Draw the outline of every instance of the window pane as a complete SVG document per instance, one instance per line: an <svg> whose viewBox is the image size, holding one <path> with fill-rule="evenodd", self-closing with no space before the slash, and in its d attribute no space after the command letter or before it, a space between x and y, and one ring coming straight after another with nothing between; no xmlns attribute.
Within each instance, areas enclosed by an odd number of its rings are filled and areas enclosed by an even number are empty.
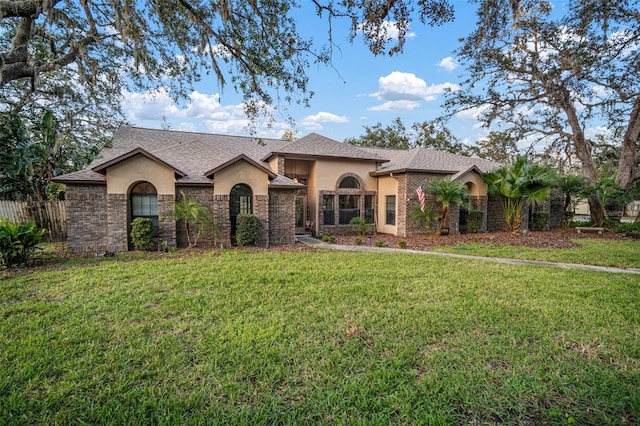
<svg viewBox="0 0 640 426"><path fill-rule="evenodd" d="M364 198L365 205L364 218L373 224L374 220L374 196L372 195L365 195L365 200Z"/></svg>
<svg viewBox="0 0 640 426"><path fill-rule="evenodd" d="M359 189L360 187L358 180L354 177L352 176L348 176L341 180L341 181L339 185L339 188L344 189Z"/></svg>
<svg viewBox="0 0 640 426"><path fill-rule="evenodd" d="M385 223L388 225L395 225L396 207L396 197L394 196L386 196L386 214Z"/></svg>
<svg viewBox="0 0 640 426"><path fill-rule="evenodd" d="M355 217L360 217L360 195L340 195L339 198L339 224L349 224L350 220Z"/></svg>
<svg viewBox="0 0 640 426"><path fill-rule="evenodd" d="M323 195L322 203L323 215L323 225L335 225L335 220L334 195Z"/></svg>

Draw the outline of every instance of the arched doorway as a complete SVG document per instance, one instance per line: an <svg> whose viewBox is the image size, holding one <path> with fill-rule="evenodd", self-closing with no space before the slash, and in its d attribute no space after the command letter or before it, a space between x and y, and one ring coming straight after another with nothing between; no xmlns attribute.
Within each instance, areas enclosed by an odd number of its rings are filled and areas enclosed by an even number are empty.
<svg viewBox="0 0 640 426"><path fill-rule="evenodd" d="M253 214L252 197L252 191L250 187L244 184L236 184L231 190L229 204L230 214L229 212L230 220L230 239L232 244L236 245L236 232L237 216L241 214Z"/></svg>
<svg viewBox="0 0 640 426"><path fill-rule="evenodd" d="M159 224L158 215L158 209L157 190L151 183L144 181L135 184L131 189L129 194L130 214L129 228L132 221L139 217L151 219L153 223L153 233L154 237L158 235Z"/></svg>

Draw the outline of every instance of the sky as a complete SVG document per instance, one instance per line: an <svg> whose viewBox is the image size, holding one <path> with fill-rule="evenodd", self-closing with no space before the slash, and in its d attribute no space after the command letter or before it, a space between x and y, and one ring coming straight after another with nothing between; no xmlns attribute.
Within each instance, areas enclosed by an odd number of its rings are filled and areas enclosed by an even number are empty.
<svg viewBox="0 0 640 426"><path fill-rule="evenodd" d="M259 121L257 128L257 136L268 138L281 138L285 130L292 129L297 138L313 132L341 141L349 137L358 137L364 133L364 126L388 125L399 116L408 129L414 123L435 119L442 114L443 93L447 88L455 89L462 78L463 68L458 64L453 51L458 47L460 38L470 34L475 21L474 7L465 1L454 0L455 21L438 27L431 27L416 20L411 25L403 53L391 57L384 55L374 56L359 38L349 42L347 21L332 24L334 47L332 66L315 65L308 69L311 90L315 93L308 108L290 105L286 112L296 121L293 128L282 115L276 115L277 120L270 129ZM170 129L233 135L249 135L240 96L230 87L220 88L216 80L212 78L198 83L187 101L176 104L165 91L151 96L146 93L125 93L124 110L130 124L141 127L160 128L168 125ZM488 133L487 129L480 129L472 116L458 115L447 126L457 138L467 143L473 143ZM298 27L319 40L327 39L327 24L310 9L298 11Z"/></svg>

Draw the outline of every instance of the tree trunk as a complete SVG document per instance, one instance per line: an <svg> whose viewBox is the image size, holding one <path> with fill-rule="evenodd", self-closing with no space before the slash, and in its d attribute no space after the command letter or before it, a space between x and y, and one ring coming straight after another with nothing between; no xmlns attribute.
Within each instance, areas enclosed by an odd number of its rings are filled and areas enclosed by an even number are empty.
<svg viewBox="0 0 640 426"><path fill-rule="evenodd" d="M618 173L616 179L617 184L626 189L633 184L633 177L635 173L636 161L636 157L639 150L640 128L640 94L636 98L629 120L629 123L625 132L618 166Z"/></svg>
<svg viewBox="0 0 640 426"><path fill-rule="evenodd" d="M592 226L601 227L603 224L605 213L604 207L599 197L595 194L594 194L590 196L589 195L588 199L590 210L591 217L592 221Z"/></svg>
<svg viewBox="0 0 640 426"><path fill-rule="evenodd" d="M574 147L576 154L582 165L582 173L590 184L596 185L598 177L594 166L590 143L586 139L581 125L575 109L570 100L570 96L567 92L563 108L567 116L569 124L572 130ZM593 194L588 199L591 217L593 226L602 226L605 215L605 211L601 201L597 195Z"/></svg>

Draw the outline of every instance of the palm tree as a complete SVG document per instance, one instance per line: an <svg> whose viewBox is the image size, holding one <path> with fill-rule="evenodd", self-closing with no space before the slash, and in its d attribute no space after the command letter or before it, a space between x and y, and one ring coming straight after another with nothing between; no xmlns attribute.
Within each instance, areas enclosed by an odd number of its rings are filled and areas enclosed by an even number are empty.
<svg viewBox="0 0 640 426"><path fill-rule="evenodd" d="M570 209L571 205L579 200L582 195L583 197L587 186L587 182L585 177L581 175L567 175L559 178L557 183L558 187L562 192L565 198L563 223L565 226L570 223L574 215L574 209Z"/></svg>
<svg viewBox="0 0 640 426"><path fill-rule="evenodd" d="M190 248L195 247L200 237L204 232L206 228L212 224L212 213L209 207L198 200L186 198L184 192L181 192L181 199L175 203L174 213L174 217L176 221L182 220L185 234ZM192 239L192 225L198 227Z"/></svg>
<svg viewBox="0 0 640 426"><path fill-rule="evenodd" d="M487 184L490 193L499 195L505 218L505 224L506 230L515 233L519 231L521 227L523 208L530 203L537 204L541 203L549 197L552 186L557 180L555 172L549 166L542 166L534 163L523 156L518 156L512 166L506 166L484 175L484 180Z"/></svg>
<svg viewBox="0 0 640 426"><path fill-rule="evenodd" d="M440 206L438 225L437 224L436 234L440 234L444 223L448 223L449 219L449 211L451 203L461 206L469 205L470 199L470 195L464 183L460 181L452 181L449 179L439 179L437 178L430 181L425 192L434 195L436 201Z"/></svg>

